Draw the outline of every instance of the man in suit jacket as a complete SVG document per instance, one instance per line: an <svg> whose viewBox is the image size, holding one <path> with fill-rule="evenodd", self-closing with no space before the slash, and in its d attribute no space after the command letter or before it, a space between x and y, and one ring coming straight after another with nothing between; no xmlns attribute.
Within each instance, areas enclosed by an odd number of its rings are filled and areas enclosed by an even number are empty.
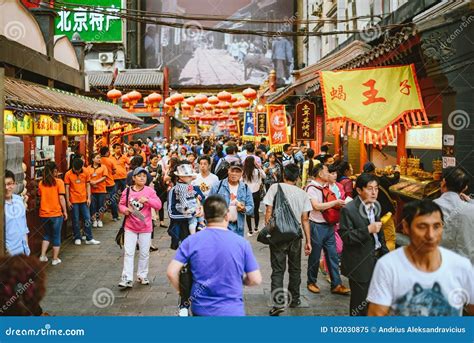
<svg viewBox="0 0 474 343"><path fill-rule="evenodd" d="M380 205L377 201L379 183L378 178L374 175L366 173L362 173L356 180L356 189L358 196L351 202L341 209L340 226L339 232L344 244L342 255L342 274L348 277L351 290L350 311L350 316L362 316L367 315L367 296L371 278L377 259L388 252L380 220Z"/></svg>

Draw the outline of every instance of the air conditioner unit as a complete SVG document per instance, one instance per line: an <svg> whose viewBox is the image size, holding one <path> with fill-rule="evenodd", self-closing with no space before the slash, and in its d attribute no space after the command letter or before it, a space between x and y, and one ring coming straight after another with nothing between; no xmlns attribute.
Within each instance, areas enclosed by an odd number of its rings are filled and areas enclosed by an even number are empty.
<svg viewBox="0 0 474 343"><path fill-rule="evenodd" d="M112 53L99 53L99 60L102 64L113 63L114 61L114 54Z"/></svg>

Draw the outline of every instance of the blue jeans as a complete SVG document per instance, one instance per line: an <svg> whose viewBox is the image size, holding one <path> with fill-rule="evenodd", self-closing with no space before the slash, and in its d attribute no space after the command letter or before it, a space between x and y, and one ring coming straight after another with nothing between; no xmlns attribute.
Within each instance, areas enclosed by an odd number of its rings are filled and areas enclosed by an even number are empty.
<svg viewBox="0 0 474 343"><path fill-rule="evenodd" d="M112 213L112 216L114 219L119 217L118 212L117 199L115 198L119 195L117 195L117 189L115 184L114 186L106 187L107 192L108 196L108 202L110 205Z"/></svg>
<svg viewBox="0 0 474 343"><path fill-rule="evenodd" d="M80 226L80 213L84 220L84 229L87 241L93 239L92 235L91 226L91 219L89 209L86 203L77 203L72 205L72 221L74 237L74 240L81 239Z"/></svg>
<svg viewBox="0 0 474 343"><path fill-rule="evenodd" d="M117 188L117 190L120 194L126 187L126 179L115 179L115 184Z"/></svg>
<svg viewBox="0 0 474 343"><path fill-rule="evenodd" d="M45 229L45 233L43 237L43 241L48 241L52 243L53 247L59 247L61 244L61 231L64 219L63 215L58 217L41 217L42 222Z"/></svg>
<svg viewBox="0 0 474 343"><path fill-rule="evenodd" d="M321 250L324 250L331 280L331 289L342 283L339 271L339 258L336 251L336 245L334 229L334 225L325 224L321 224L310 221L312 251L309 257L308 263L307 280L307 284L317 283L317 279L319 268L321 254Z"/></svg>
<svg viewBox="0 0 474 343"><path fill-rule="evenodd" d="M106 193L92 193L91 196L91 202L90 211L92 220L99 220L99 214L103 213L107 210L104 206L105 201Z"/></svg>

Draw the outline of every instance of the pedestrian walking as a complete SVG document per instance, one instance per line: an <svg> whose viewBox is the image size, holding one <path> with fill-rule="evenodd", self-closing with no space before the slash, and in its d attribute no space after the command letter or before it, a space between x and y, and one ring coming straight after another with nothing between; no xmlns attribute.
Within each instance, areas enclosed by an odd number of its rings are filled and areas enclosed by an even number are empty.
<svg viewBox="0 0 474 343"><path fill-rule="evenodd" d="M104 206L107 193L106 186L106 180L108 175L108 171L106 167L101 165L101 157L99 153L93 153L91 159L91 163L87 169L90 176L91 196L90 215L91 213L92 227L95 228L97 227L102 228L103 226L103 215L106 209Z"/></svg>
<svg viewBox="0 0 474 343"><path fill-rule="evenodd" d="M249 242L229 231L229 213L227 201L219 195L212 195L204 201L204 215L207 222L206 229L185 239L181 244L174 258L168 266L167 275L174 288L180 292L180 272L185 265L189 266L192 276L192 286L190 294L192 312L194 316L244 316L243 286L255 286L260 284L262 280L258 265ZM209 261L216 261L210 264Z"/></svg>
<svg viewBox="0 0 474 343"><path fill-rule="evenodd" d="M38 190L40 198L40 204L39 215L45 232L42 243L40 259L41 263L49 261L46 255L49 245L52 244L53 257L52 266L56 265L60 263L59 254L61 242L61 232L63 221L68 219L65 195L65 189L64 182L57 177L58 171L55 162L47 162L43 171L43 177L38 186Z"/></svg>
<svg viewBox="0 0 474 343"><path fill-rule="evenodd" d="M117 188L114 179L116 172L116 168L114 160L110 158L110 152L109 147L105 146L100 148L101 160L101 165L105 166L108 172L106 180L107 202L110 206L112 214L113 221L118 221L119 219L117 203L118 196L117 193Z"/></svg>
<svg viewBox="0 0 474 343"><path fill-rule="evenodd" d="M275 153L272 152L268 154L268 161L264 163L263 168L266 175L264 182L266 191L270 188L272 184L278 183L283 181L283 168L276 156Z"/></svg>
<svg viewBox="0 0 474 343"><path fill-rule="evenodd" d="M114 154L111 158L114 160L115 164L116 172L113 177L117 188L117 192L120 194L125 189L126 185L126 181L127 171L129 167L128 159L122 152L122 144L118 143L113 144Z"/></svg>
<svg viewBox="0 0 474 343"><path fill-rule="evenodd" d="M147 176L146 169L139 167L133 171L133 186L129 186L122 194L119 205L120 212L127 216L124 220L124 263L121 280L118 286L122 288L133 288L134 259L137 243L139 247L139 255L137 275L137 282L147 286L150 282L148 278L149 261L149 257L151 241L151 234L153 229L151 209L159 210L162 205L153 188L146 186Z"/></svg>
<svg viewBox="0 0 474 343"><path fill-rule="evenodd" d="M266 176L265 172L262 170L260 165L258 165L253 155L248 155L244 162L243 169L243 182L247 185L249 189L252 194L254 209L252 215L246 215L246 219L248 230L248 236L252 236L254 232L258 232L259 218L259 210L261 199L261 187ZM252 227L252 217L253 217L255 225L253 230Z"/></svg>

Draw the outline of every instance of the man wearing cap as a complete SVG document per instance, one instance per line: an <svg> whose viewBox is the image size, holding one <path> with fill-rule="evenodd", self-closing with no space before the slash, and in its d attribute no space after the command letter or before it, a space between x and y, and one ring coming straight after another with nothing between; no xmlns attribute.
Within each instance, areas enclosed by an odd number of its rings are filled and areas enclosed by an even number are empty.
<svg viewBox="0 0 474 343"><path fill-rule="evenodd" d="M246 184L241 181L243 170L242 164L236 160L229 165L228 177L215 184L212 188L210 194L219 194L225 199L227 204L229 207L229 229L243 237L244 235L245 215L253 216L254 206L252 193Z"/></svg>

